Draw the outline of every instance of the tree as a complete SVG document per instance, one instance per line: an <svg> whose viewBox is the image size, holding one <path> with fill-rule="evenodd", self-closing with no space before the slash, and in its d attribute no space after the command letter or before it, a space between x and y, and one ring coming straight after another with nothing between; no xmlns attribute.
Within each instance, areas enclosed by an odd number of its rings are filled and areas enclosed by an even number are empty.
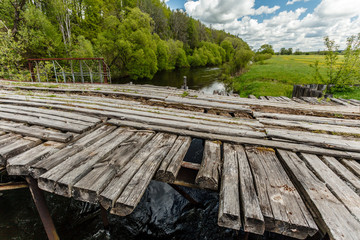
<svg viewBox="0 0 360 240"><path fill-rule="evenodd" d="M263 44L258 50L257 52L263 54L269 54L273 55L275 54L273 49L272 45L268 44Z"/></svg>
<svg viewBox="0 0 360 240"><path fill-rule="evenodd" d="M339 61L339 45L336 44L334 40L331 40L328 36L324 38L324 43L326 47L325 53L325 57L326 77L319 71L319 60L315 61L314 65L309 65L315 69L315 74L314 76L315 80L320 81L328 85L334 85L338 87L344 87L350 84L360 83L360 32L357 36L353 35L347 39L346 47L344 51L344 56L342 61Z"/></svg>

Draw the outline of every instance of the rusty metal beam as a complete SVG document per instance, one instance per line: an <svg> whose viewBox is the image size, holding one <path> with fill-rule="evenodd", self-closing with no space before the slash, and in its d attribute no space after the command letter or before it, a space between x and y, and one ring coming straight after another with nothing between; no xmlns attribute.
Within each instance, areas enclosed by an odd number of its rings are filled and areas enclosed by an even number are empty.
<svg viewBox="0 0 360 240"><path fill-rule="evenodd" d="M28 184L25 182L10 182L6 183L0 183L0 191L12 190L24 188L28 188Z"/></svg>
<svg viewBox="0 0 360 240"><path fill-rule="evenodd" d="M182 167L190 169L199 171L198 170L200 169L201 165L197 163L195 163L183 161L181 164L181 168Z"/></svg>
<svg viewBox="0 0 360 240"><path fill-rule="evenodd" d="M29 188L33 199L41 219L45 229L47 235L49 240L58 240L60 239L57 233L52 219L46 204L44 196L42 191L38 188L37 181L31 177L27 175L26 180L29 185Z"/></svg>
<svg viewBox="0 0 360 240"><path fill-rule="evenodd" d="M169 184L170 186L180 194L192 204L195 205L202 205L194 199L187 193L182 189L176 185L172 184Z"/></svg>

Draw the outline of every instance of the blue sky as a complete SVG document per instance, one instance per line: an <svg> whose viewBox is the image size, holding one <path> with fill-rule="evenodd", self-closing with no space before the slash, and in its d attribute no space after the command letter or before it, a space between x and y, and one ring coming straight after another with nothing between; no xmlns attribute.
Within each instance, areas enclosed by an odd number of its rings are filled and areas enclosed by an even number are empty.
<svg viewBox="0 0 360 240"><path fill-rule="evenodd" d="M338 42L342 48L348 36L360 33L360 7L359 0L253 0L164 0L172 10L183 9L190 16L201 21L207 25L217 29L223 29L244 39L251 46L255 49L266 43L273 45L275 50L279 50L282 47L298 49L305 51L315 51L323 48L323 37L328 36Z"/></svg>

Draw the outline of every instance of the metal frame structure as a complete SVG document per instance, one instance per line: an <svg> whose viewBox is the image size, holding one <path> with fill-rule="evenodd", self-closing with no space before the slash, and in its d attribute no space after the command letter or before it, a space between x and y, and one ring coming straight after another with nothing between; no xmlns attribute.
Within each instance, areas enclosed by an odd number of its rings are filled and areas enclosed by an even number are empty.
<svg viewBox="0 0 360 240"><path fill-rule="evenodd" d="M74 83L79 82L83 83L87 82L91 83L95 83L97 78L99 80L98 83L111 83L111 74L110 69L105 62L103 58L37 58L33 59L28 59L28 65L31 76L31 82L42 82L41 76L45 76L46 82L49 82L52 78L58 83L62 82L65 83ZM52 70L50 72L45 69L41 69L41 62L52 62ZM74 61L76 65L78 61L78 67L79 71L74 71ZM64 61L71 70L69 72L65 69L66 65ZM89 81L85 81L85 77L89 79ZM33 71L35 66L36 72ZM80 78L80 82L76 80Z"/></svg>

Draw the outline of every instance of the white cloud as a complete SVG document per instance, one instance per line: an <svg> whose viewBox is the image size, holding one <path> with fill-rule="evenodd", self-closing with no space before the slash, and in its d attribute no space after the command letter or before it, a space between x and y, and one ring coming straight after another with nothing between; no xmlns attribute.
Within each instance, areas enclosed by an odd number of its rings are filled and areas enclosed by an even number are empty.
<svg viewBox="0 0 360 240"><path fill-rule="evenodd" d="M273 13L280 8L277 6L271 8L264 6L254 10L254 0L220 0L208 1L200 0L196 2L190 0L185 6L187 13L191 16L200 20L206 24L211 24L214 29L224 29L229 32L242 38L251 46L258 48L265 43L272 44L275 50L279 50L282 47L297 49L304 51L324 49L323 40L323 36L328 36L338 42L343 49L347 37L355 34L360 33L360 5L357 0L322 0L311 14L308 9L303 8L299 8L293 11L282 11L272 18L263 20L262 23L251 17L254 15Z"/></svg>
<svg viewBox="0 0 360 240"><path fill-rule="evenodd" d="M286 5L291 5L295 3L296 2L305 1L303 2L307 2L310 0L291 0L287 2Z"/></svg>

